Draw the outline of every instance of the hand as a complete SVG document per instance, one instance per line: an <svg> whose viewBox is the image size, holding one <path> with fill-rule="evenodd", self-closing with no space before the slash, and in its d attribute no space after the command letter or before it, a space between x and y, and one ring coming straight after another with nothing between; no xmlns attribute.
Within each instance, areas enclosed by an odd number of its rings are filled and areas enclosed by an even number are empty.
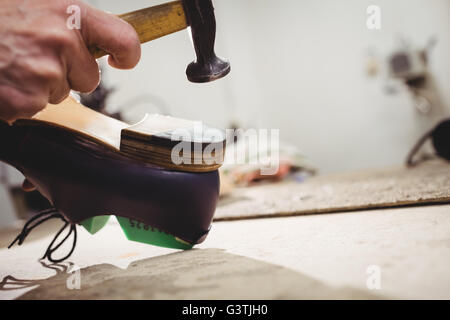
<svg viewBox="0 0 450 320"><path fill-rule="evenodd" d="M108 63L114 67L124 69L133 68L138 62L141 54L139 39L134 29L126 22L112 15L96 9L78 0L1 0L0 6L0 118L11 123L19 117L30 117L45 107L48 103L57 104L67 97L71 89L80 92L91 92L98 86L100 76L97 62L90 54L88 48L97 47L111 54ZM80 7L80 29L70 29L66 24L70 16L67 12L67 8L72 5Z"/></svg>

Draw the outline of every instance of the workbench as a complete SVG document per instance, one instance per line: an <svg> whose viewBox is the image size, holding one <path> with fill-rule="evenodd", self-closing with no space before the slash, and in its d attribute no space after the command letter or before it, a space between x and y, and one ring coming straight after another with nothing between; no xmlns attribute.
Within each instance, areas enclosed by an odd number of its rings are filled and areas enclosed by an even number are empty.
<svg viewBox="0 0 450 320"><path fill-rule="evenodd" d="M69 261L53 266L42 266L37 260L45 250L59 225L52 223L39 227L21 248L5 249L18 230L0 232L0 280L0 299L255 299L410 299L425 298L450 299L450 205L422 206L314 215L215 222L207 240L193 250L183 251L160 248L126 240L117 222L113 220L94 237L79 227L77 248Z"/></svg>

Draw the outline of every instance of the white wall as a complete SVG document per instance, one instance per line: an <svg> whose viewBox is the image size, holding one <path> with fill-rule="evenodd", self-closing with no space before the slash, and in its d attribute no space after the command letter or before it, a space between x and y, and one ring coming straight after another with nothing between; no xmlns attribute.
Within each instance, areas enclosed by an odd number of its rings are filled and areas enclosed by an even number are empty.
<svg viewBox="0 0 450 320"><path fill-rule="evenodd" d="M168 105L173 115L206 121L219 126L227 127L234 118L243 126L281 129L281 138L296 144L325 172L401 163L412 144L425 128L430 127L435 120L418 116L412 106L410 97L405 91L396 96L386 96L383 91L384 78L370 79L364 74L367 49L374 46L380 55L387 54L401 34L418 46L423 46L432 35L438 36L438 44L431 55L431 67L447 111L450 107L450 1L446 0L278 0L215 0L218 27L217 52L231 61L233 70L229 77L211 84L199 85L187 83L184 73L185 67L194 57L192 46L185 31L143 45L143 59L136 70L128 72L109 69L104 73L108 83L120 88L111 100L111 108L145 92L156 95ZM95 5L116 14L163 2L143 0L118 1L97 0ZM379 5L382 10L382 30L370 32L366 27L366 8L371 4Z"/></svg>

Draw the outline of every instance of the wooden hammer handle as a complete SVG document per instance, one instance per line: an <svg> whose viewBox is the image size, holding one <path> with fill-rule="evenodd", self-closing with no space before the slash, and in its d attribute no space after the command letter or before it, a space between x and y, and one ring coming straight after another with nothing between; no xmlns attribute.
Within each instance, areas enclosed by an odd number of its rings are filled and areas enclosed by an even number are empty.
<svg viewBox="0 0 450 320"><path fill-rule="evenodd" d="M137 33L141 43L145 43L161 37L187 28L187 23L182 1L174 1L171 2L132 12L119 15L118 17L126 21L133 26ZM96 46L90 49L91 53L96 59L109 54Z"/></svg>

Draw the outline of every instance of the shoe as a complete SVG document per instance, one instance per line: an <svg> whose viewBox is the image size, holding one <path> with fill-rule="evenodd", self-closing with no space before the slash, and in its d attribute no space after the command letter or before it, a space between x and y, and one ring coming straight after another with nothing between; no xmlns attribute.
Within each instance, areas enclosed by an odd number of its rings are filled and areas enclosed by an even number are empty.
<svg viewBox="0 0 450 320"><path fill-rule="evenodd" d="M158 246L180 249L188 249L204 240L209 232L218 198L220 184L218 170L220 163L213 163L205 157L198 161L176 165L170 160L170 151L176 141L169 140L170 133L180 127L188 128L188 121L165 117L159 123L156 117L151 117L135 126L131 126L84 107L71 97L58 106L49 106L30 120L18 120L12 126L0 122L0 160L11 164L24 174L37 189L54 207L31 219L16 239L20 245L33 228L49 219L60 218L66 223L52 242L44 257L53 262L59 262L69 257L73 250L63 259L53 259L52 254L70 235L74 233L74 247L76 242L76 224L81 225L92 234L98 232L107 222L111 214L116 216L128 239ZM185 141L195 149L203 152L208 144L195 138ZM69 225L70 231L60 244L53 247L57 239ZM224 141L216 137L206 141L224 147ZM223 151L219 147L209 154L223 159ZM197 152L190 159L197 159L202 152Z"/></svg>

